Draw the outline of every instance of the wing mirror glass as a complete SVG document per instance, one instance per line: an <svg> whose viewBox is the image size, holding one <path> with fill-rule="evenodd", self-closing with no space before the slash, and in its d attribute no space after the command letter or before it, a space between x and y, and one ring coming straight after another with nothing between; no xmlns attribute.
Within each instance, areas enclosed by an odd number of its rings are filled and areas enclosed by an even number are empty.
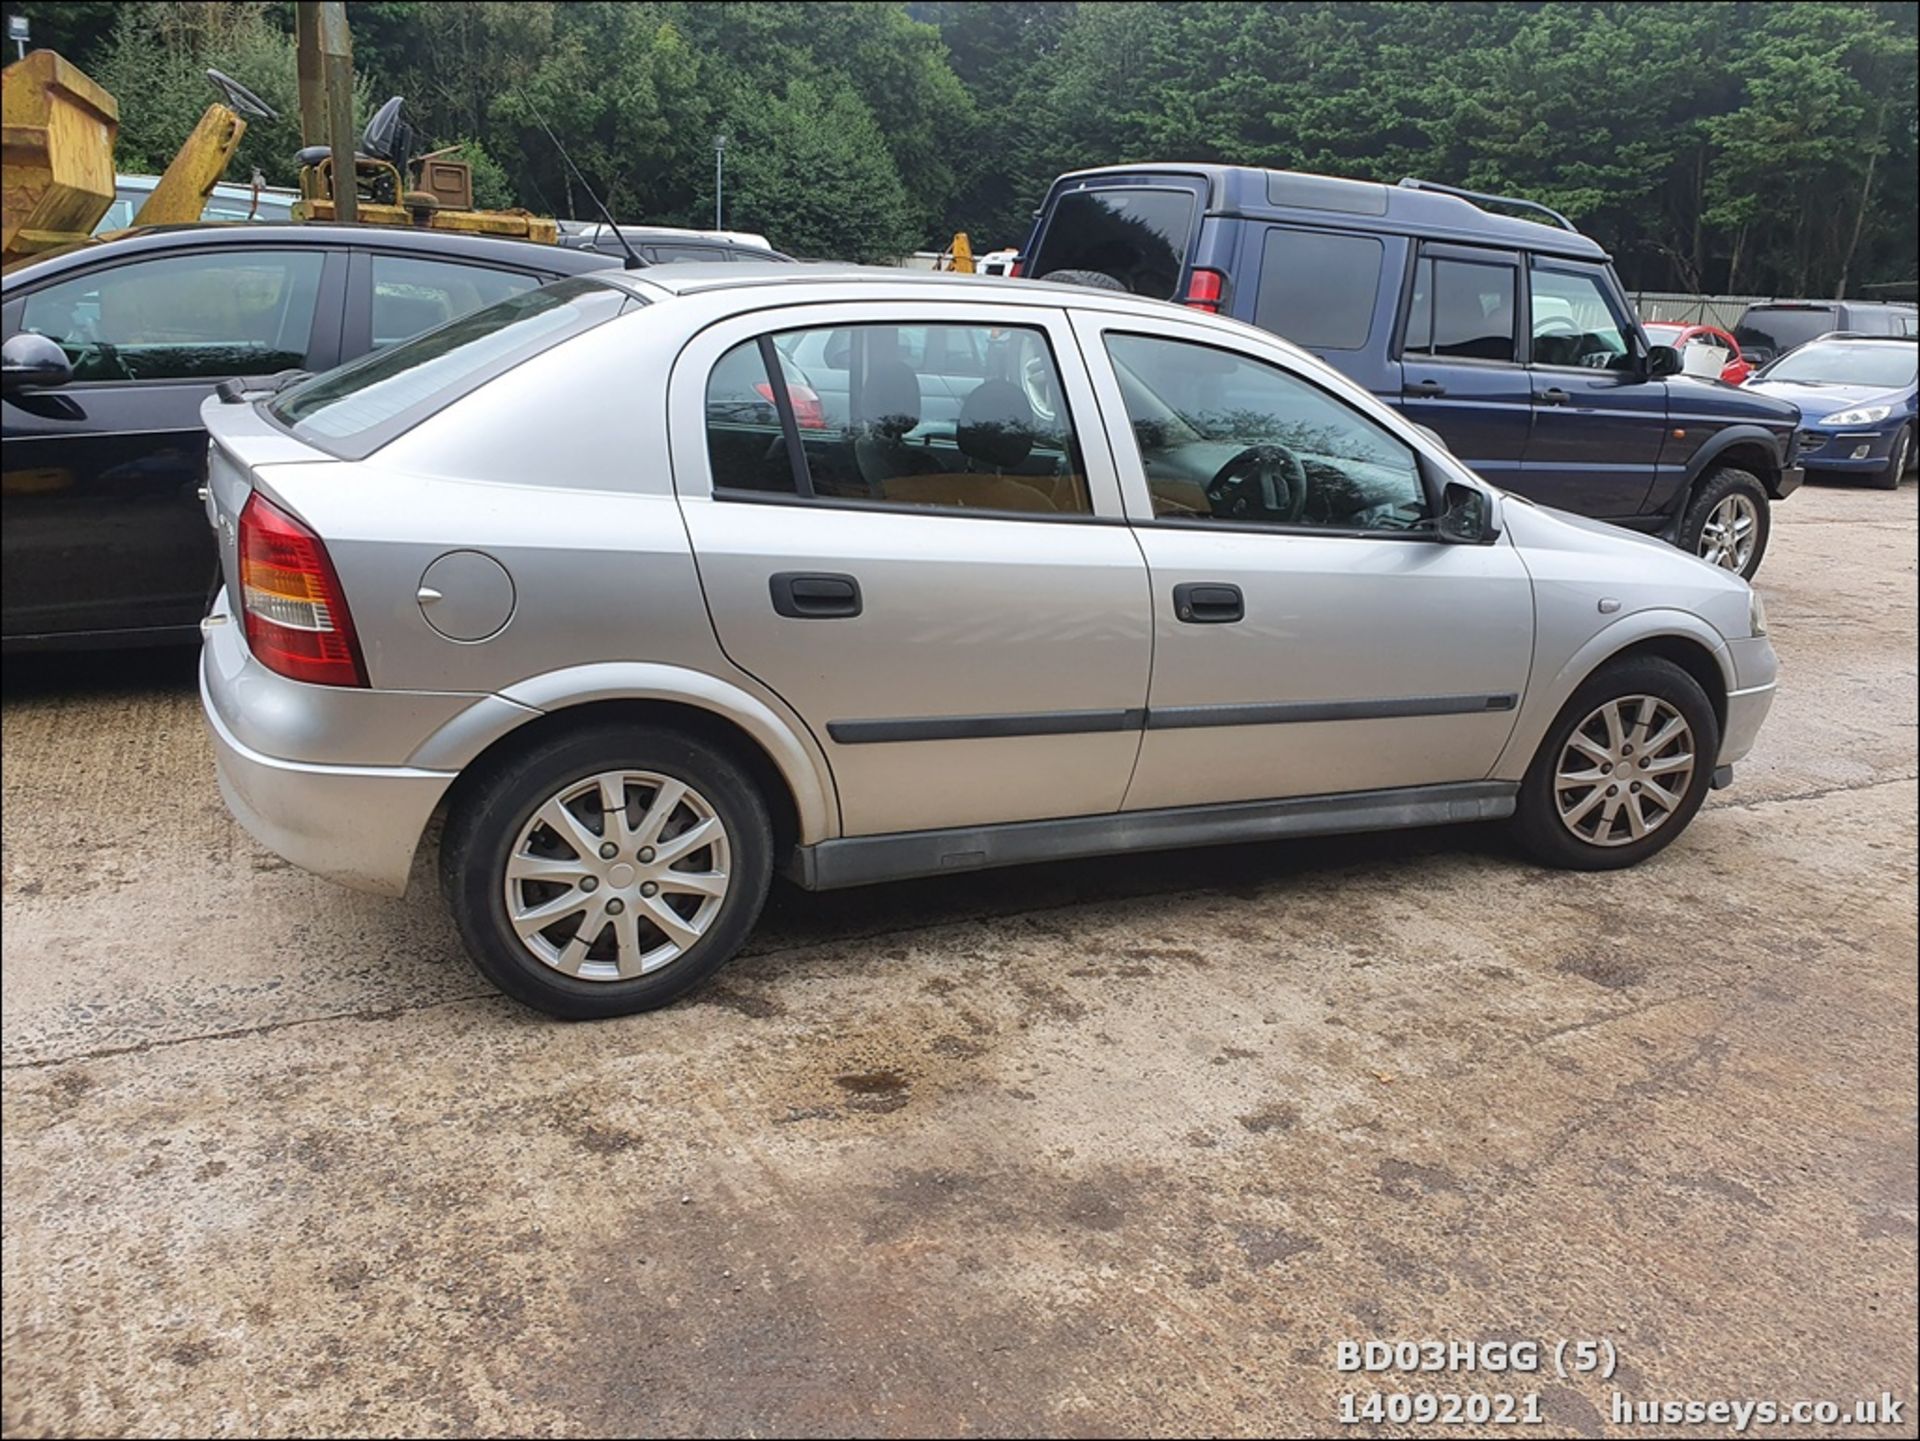
<svg viewBox="0 0 1920 1441"><path fill-rule="evenodd" d="M0 348L0 384L8 394L25 389L55 387L67 384L73 377L71 362L64 350L52 340L33 331L23 331L6 340Z"/></svg>
<svg viewBox="0 0 1920 1441"><path fill-rule="evenodd" d="M1487 544L1497 538L1498 532L1492 524L1490 496L1476 487L1457 482L1448 482L1442 491L1442 508L1436 529L1440 540L1458 544Z"/></svg>
<svg viewBox="0 0 1920 1441"><path fill-rule="evenodd" d="M1679 352L1673 347L1665 345L1654 345L1649 348L1646 361L1648 378L1660 378L1682 373L1683 361Z"/></svg>

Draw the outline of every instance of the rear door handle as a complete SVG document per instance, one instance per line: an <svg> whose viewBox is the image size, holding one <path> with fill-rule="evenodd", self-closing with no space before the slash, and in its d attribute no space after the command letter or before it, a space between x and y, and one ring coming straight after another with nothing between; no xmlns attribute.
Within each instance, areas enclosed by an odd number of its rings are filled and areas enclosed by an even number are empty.
<svg viewBox="0 0 1920 1441"><path fill-rule="evenodd" d="M1173 595L1176 617L1180 622L1192 624L1221 624L1238 622L1244 618L1244 602L1240 588L1232 583L1181 583L1174 587Z"/></svg>
<svg viewBox="0 0 1920 1441"><path fill-rule="evenodd" d="M773 607L778 615L794 618L852 618L862 614L862 600L859 584L853 576L843 574L784 572L770 576L770 591Z"/></svg>
<svg viewBox="0 0 1920 1441"><path fill-rule="evenodd" d="M1563 405L1569 402L1571 396L1567 391L1558 387L1554 387L1535 392L1535 398L1542 403L1552 405Z"/></svg>
<svg viewBox="0 0 1920 1441"><path fill-rule="evenodd" d="M1438 381L1431 379L1424 379L1413 383L1406 388L1409 393L1425 397L1435 397L1444 396L1447 392L1446 386Z"/></svg>

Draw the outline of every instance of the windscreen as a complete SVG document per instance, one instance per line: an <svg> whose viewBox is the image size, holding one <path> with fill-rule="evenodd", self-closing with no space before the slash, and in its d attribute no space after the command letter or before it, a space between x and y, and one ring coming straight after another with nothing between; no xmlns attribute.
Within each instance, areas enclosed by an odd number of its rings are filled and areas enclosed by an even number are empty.
<svg viewBox="0 0 1920 1441"><path fill-rule="evenodd" d="M1768 369L1762 378L1772 380L1886 388L1891 389L1916 383L1916 356L1920 354L1920 348L1911 343L1830 341L1810 344L1800 347Z"/></svg>
<svg viewBox="0 0 1920 1441"><path fill-rule="evenodd" d="M1129 292L1154 298L1171 298L1178 287L1194 225L1197 198L1191 191L1131 187L1067 192L1056 201L1032 263L1023 272L1042 281L1057 270L1093 271L1113 277Z"/></svg>
<svg viewBox="0 0 1920 1441"><path fill-rule="evenodd" d="M1836 314L1831 308L1785 309L1756 307L1747 310L1733 333L1743 350L1762 350L1777 355L1840 327Z"/></svg>
<svg viewBox="0 0 1920 1441"><path fill-rule="evenodd" d="M523 292L315 378L268 403L268 414L307 442L343 458L358 459L494 377L565 340L605 322L636 301L625 292L582 276Z"/></svg>

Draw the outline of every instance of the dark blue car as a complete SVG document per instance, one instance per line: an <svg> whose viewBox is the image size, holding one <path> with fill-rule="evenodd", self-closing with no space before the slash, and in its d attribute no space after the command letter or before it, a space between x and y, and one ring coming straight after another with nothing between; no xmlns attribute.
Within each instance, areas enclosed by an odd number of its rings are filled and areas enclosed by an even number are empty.
<svg viewBox="0 0 1920 1441"><path fill-rule="evenodd" d="M1907 337L1831 334L1802 345L1769 364L1748 382L1747 389L1794 403L1802 412L1804 432L1802 454L1808 472L1863 475L1883 489L1894 490L1914 463L1920 341Z"/></svg>
<svg viewBox="0 0 1920 1441"><path fill-rule="evenodd" d="M1496 484L1544 503L1652 533L1750 577L1761 562L1770 526L1770 503L1792 493L1803 477L1793 452L1798 410L1772 397L1679 373L1678 355L1646 338L1602 248L1545 206L1409 181L1396 186L1245 167L1151 164L1075 172L1054 181L1021 257L1021 275L1116 287L1229 315L1279 334L1322 359L1440 435L1459 457ZM1540 220L1494 213L1516 205Z"/></svg>

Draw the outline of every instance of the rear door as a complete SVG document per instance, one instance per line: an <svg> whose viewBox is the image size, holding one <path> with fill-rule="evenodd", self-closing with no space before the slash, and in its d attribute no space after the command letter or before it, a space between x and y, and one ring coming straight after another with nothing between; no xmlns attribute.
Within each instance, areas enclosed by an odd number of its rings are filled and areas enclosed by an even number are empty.
<svg viewBox="0 0 1920 1441"><path fill-rule="evenodd" d="M1640 515L1655 479L1666 436L1669 390L1665 380L1648 378L1636 328L1603 266L1535 257L1530 263L1530 377L1534 407L1533 422L1521 472L1511 488L1540 502L1602 519ZM1674 466L1681 469L1693 446L1674 450Z"/></svg>
<svg viewBox="0 0 1920 1441"><path fill-rule="evenodd" d="M1494 483L1509 488L1518 482L1533 418L1532 394L1520 344L1521 272L1518 253L1432 243L1421 245L1402 323L1400 407L1408 416L1439 434L1456 457Z"/></svg>
<svg viewBox="0 0 1920 1441"><path fill-rule="evenodd" d="M508 297L535 288L553 276L531 269L397 251L357 248L352 253L342 357L349 359L402 341Z"/></svg>
<svg viewBox="0 0 1920 1441"><path fill-rule="evenodd" d="M4 622L6 635L121 634L125 639L194 626L203 613L214 571L213 548L196 493L205 476L207 440L199 421L200 404L223 378L296 368L320 370L337 364L346 255L312 246L243 248L226 244L106 262L9 298L4 331L33 330L59 342L74 364L74 379L63 387L6 396L4 403Z"/></svg>
<svg viewBox="0 0 1920 1441"><path fill-rule="evenodd" d="M1152 644L1145 563L1123 520L1109 451L1065 315L1048 307L876 303L792 308L736 318L703 331L680 353L670 385L669 419L676 483L716 633L729 659L779 694L809 725L832 765L847 835L1114 812L1120 805L1138 748ZM783 354L817 354L824 329L851 333L847 415L830 420L792 405L800 379ZM960 331L990 361L948 420L929 404L964 378L917 370L904 357L900 332Z"/></svg>
<svg viewBox="0 0 1920 1441"><path fill-rule="evenodd" d="M1133 176L1102 175L1058 182L1045 207L1023 262L1022 275L1041 281L1060 270L1095 272L1110 277L1131 293L1164 300L1183 293L1186 274L1207 200L1207 182L1201 177L1150 173Z"/></svg>

